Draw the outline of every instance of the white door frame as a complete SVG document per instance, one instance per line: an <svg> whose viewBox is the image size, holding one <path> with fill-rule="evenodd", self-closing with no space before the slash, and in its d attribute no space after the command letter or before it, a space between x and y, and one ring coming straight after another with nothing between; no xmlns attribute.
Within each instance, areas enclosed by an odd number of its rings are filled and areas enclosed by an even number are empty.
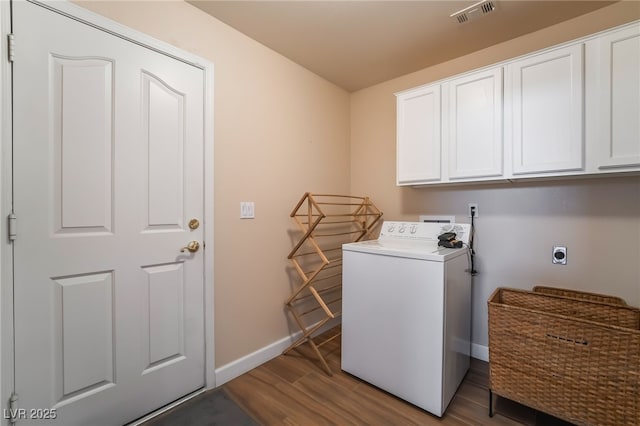
<svg viewBox="0 0 640 426"><path fill-rule="evenodd" d="M190 64L203 70L205 78L204 131L204 215L203 219L205 251L204 262L205 348L205 386L212 389L216 385L214 352L214 278L213 235L214 191L213 102L214 64L209 61L134 30L66 1L46 3L28 0L119 37ZM12 210L13 183L12 178L12 113L11 109L12 77L12 68L8 58L8 35L11 31L10 1L0 1L0 69L0 270L0 411L8 408L9 399L14 388L13 281L13 255L12 244L9 240L8 217ZM0 424L8 424L7 420L0 414ZM16 49L21 44L16 40Z"/></svg>

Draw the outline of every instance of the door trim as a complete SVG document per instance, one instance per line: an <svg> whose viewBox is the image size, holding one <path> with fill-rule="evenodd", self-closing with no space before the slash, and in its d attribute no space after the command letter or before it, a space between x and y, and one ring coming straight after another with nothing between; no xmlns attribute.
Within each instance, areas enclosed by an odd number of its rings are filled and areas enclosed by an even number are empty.
<svg viewBox="0 0 640 426"><path fill-rule="evenodd" d="M11 32L10 2L0 2L0 29L2 34L0 42L0 146L0 336L0 406L3 410L8 408L8 402L14 387L13 304L13 250L8 238L8 221L1 218L7 218L12 209L12 125L11 94L12 84L11 65L8 59L7 47L8 43L7 35ZM8 424L8 420L2 419L2 425Z"/></svg>
<svg viewBox="0 0 640 426"><path fill-rule="evenodd" d="M43 4L39 1L28 0L33 3L129 41L187 63L203 70L204 74L204 194L204 216L201 221L204 229L204 272L205 370L205 388L212 388L216 387L214 333L214 208L214 132L213 127L214 65L209 61L113 21L67 1ZM8 409L8 401L14 388L14 355L13 264L13 248L8 238L8 225L7 218L12 210L13 187L12 174L12 112L11 108L12 80L12 67L7 54L7 35L11 33L11 2L0 1L0 56L0 258L0 409ZM5 425L9 423L3 417L0 424Z"/></svg>

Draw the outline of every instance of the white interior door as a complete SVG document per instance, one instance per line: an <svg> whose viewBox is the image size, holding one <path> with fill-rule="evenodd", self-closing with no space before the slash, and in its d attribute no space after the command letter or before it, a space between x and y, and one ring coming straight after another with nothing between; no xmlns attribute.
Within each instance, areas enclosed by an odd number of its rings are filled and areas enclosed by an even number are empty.
<svg viewBox="0 0 640 426"><path fill-rule="evenodd" d="M124 424L205 385L204 342L203 248L193 253L179 251L190 241L203 242L203 226L190 230L189 220L203 217L203 70L55 12L27 2L14 2L13 31L19 43L13 64L14 92L14 210L17 216L17 239L14 243L15 347L15 390L19 396L18 407L27 409L56 409L56 419L42 422L46 424L81 425Z"/></svg>

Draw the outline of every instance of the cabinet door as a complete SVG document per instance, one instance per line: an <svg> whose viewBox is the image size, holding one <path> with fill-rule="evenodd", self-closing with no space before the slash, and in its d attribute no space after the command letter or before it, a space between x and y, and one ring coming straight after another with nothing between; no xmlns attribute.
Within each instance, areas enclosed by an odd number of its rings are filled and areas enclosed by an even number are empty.
<svg viewBox="0 0 640 426"><path fill-rule="evenodd" d="M578 171L584 169L583 110L583 44L579 44L528 57L510 64L509 71L511 79L512 112L513 174L527 174Z"/></svg>
<svg viewBox="0 0 640 426"><path fill-rule="evenodd" d="M440 85L435 85L397 94L397 184L415 184L440 180L441 176L441 122Z"/></svg>
<svg viewBox="0 0 640 426"><path fill-rule="evenodd" d="M598 112L598 157L597 168L602 169L621 167L640 167L640 25L602 36L595 41L599 46L600 59L599 63Z"/></svg>
<svg viewBox="0 0 640 426"><path fill-rule="evenodd" d="M447 92L449 102L448 115L448 131L445 144L448 148L449 179L499 176L503 173L502 86L502 67L475 73L450 81Z"/></svg>

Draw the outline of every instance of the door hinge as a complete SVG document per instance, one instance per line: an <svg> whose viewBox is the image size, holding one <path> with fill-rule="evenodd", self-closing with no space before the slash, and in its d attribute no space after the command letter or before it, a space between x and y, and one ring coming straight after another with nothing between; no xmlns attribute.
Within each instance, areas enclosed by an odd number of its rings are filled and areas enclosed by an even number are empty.
<svg viewBox="0 0 640 426"><path fill-rule="evenodd" d="M14 34L10 33L12 34L8 34L8 58L9 62L14 62L15 56L14 57L15 49L15 39Z"/></svg>
<svg viewBox="0 0 640 426"><path fill-rule="evenodd" d="M13 241L16 240L16 219L17 221L16 214L12 213L8 215L8 237L9 241Z"/></svg>
<svg viewBox="0 0 640 426"><path fill-rule="evenodd" d="M19 411L17 407L17 402L19 398L18 394L14 393L13 391L9 400L8 416L2 416L8 419L10 424L14 424L17 422L19 415L18 413Z"/></svg>

